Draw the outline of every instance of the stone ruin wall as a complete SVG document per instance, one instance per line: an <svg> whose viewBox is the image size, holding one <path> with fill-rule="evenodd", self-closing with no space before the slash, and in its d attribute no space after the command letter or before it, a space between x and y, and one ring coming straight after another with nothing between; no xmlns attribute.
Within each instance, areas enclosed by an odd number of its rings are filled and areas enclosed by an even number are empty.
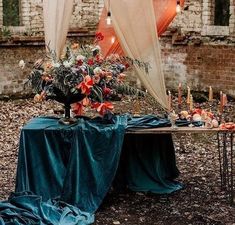
<svg viewBox="0 0 235 225"><path fill-rule="evenodd" d="M160 39L162 50L162 58L166 81L167 88L176 88L181 81L185 87L189 85L196 90L206 90L210 84L217 90L222 90L235 96L235 0L230 0L230 25L225 27L214 26L212 21L213 15L213 0L186 0L184 9L182 13L178 14L166 32L162 35ZM27 76L27 72L22 72L18 67L19 60L23 59L32 62L44 54L44 47L42 41L35 41L31 42L29 38L29 41L17 42L17 44L10 44L7 42L0 42L0 95L7 95L17 93L23 93L23 84ZM77 35L86 38L86 34L94 34L103 4L103 0L74 0L74 11L69 28L79 33ZM35 38L35 36L42 37L43 33L42 10L42 0L21 0L21 8L22 26L11 28L12 36L20 34L20 37L29 37ZM2 0L0 0L0 29L2 25ZM83 34L79 34L81 30Z"/></svg>

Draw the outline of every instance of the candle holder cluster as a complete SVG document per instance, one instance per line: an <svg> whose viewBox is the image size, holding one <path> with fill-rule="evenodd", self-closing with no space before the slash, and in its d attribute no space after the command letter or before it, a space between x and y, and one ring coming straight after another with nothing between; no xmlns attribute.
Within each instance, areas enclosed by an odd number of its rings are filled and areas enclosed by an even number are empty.
<svg viewBox="0 0 235 225"><path fill-rule="evenodd" d="M227 97L228 96L221 91L220 94L219 104L218 112L214 113L212 113L213 106L215 106L215 104L218 100L214 99L213 96L213 90L211 86L209 88L208 100L204 103L200 104L198 103L194 103L194 99L189 86L187 86L187 95L184 104L183 103L182 92L183 94L182 88L182 84L180 83L178 87L178 109L175 110L179 113L177 113L173 110L172 103L172 95L170 91L168 91L168 109L169 115L168 117L171 122L173 128L174 127L175 129L175 122L177 119L182 120L187 120L190 124L192 126L198 121L197 125L201 124L202 127L211 128L217 127L222 123L224 122L224 110L228 102ZM182 110L185 105L185 104L186 102L186 110Z"/></svg>

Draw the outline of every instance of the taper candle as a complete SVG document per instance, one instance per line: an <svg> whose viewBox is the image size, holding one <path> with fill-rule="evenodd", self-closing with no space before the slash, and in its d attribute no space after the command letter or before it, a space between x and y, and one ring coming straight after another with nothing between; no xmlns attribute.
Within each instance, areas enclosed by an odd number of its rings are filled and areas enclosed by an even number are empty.
<svg viewBox="0 0 235 225"><path fill-rule="evenodd" d="M213 91L211 85L209 88L209 101L212 101L213 99Z"/></svg>
<svg viewBox="0 0 235 225"><path fill-rule="evenodd" d="M190 95L191 95L190 91L190 87L188 85L187 90L188 88L187 95L187 104L190 104Z"/></svg>
<svg viewBox="0 0 235 225"><path fill-rule="evenodd" d="M223 112L223 105L224 107L223 100L223 93L224 92L220 91L220 114L224 113Z"/></svg>
<svg viewBox="0 0 235 225"><path fill-rule="evenodd" d="M170 91L168 91L168 107L169 111L171 111L172 105L172 96Z"/></svg>
<svg viewBox="0 0 235 225"><path fill-rule="evenodd" d="M183 84L179 83L178 90L178 105L181 105L182 103L182 85Z"/></svg>
<svg viewBox="0 0 235 225"><path fill-rule="evenodd" d="M190 95L190 108L189 108L191 112L193 109L193 97L194 96Z"/></svg>
<svg viewBox="0 0 235 225"><path fill-rule="evenodd" d="M223 107L227 105L227 95L225 94L223 94Z"/></svg>

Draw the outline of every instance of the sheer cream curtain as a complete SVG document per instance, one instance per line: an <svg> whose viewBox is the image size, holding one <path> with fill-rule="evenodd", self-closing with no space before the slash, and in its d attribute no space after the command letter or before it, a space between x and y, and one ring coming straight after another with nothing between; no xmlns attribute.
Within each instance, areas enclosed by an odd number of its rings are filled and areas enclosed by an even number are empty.
<svg viewBox="0 0 235 225"><path fill-rule="evenodd" d="M51 50L55 51L57 59L61 56L66 40L70 19L72 14L73 6L73 0L43 0L43 7L44 23L45 39L45 43L50 45L49 46Z"/></svg>
<svg viewBox="0 0 235 225"><path fill-rule="evenodd" d="M167 108L167 98L165 86L164 76L162 66L160 51L160 47L157 35L156 26L156 21L153 4L153 0L109 0L111 1L105 0L105 4L106 8L110 5L110 10L112 14L112 23L116 34L120 42L122 48L125 54L133 59L137 59L144 62L148 62L150 65L149 73L147 73L142 69L136 66L137 75L150 94L165 108Z"/></svg>

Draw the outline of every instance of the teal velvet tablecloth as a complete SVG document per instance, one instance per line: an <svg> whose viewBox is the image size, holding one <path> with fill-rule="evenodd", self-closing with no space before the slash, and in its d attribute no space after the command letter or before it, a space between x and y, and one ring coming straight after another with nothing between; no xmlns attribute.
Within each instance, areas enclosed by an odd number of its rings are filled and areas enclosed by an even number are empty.
<svg viewBox="0 0 235 225"><path fill-rule="evenodd" d="M118 166L126 125L126 117L116 117L115 123L108 124L99 120L88 120L80 119L78 124L70 126L59 125L57 118L36 118L30 121L23 129L21 133L19 155L16 184L16 192L26 191L30 191L40 196L45 200L58 197L62 200L76 206L83 211L94 212L101 203L105 195L110 187Z"/></svg>
<svg viewBox="0 0 235 225"><path fill-rule="evenodd" d="M125 135L125 130L132 129L165 126L169 126L169 121L152 116L133 118L125 116L114 116L111 120L79 118L77 124L66 126L59 124L57 118L43 117L35 118L23 127L21 132L16 182L16 193L11 196L8 201L0 203L0 225L21 224L29 224L21 221L37 220L42 222L33 224L91 224L94 219L93 215L100 205L111 186L118 168L117 178L122 180L126 186L135 191L149 191L160 194L173 192L180 189L181 185L173 180L179 174L175 163L174 148L171 136L156 136L150 135L146 136ZM51 200L56 198L56 204ZM64 205L58 208L58 203ZM62 218L64 223L58 223ZM121 163L119 163L122 151Z"/></svg>

